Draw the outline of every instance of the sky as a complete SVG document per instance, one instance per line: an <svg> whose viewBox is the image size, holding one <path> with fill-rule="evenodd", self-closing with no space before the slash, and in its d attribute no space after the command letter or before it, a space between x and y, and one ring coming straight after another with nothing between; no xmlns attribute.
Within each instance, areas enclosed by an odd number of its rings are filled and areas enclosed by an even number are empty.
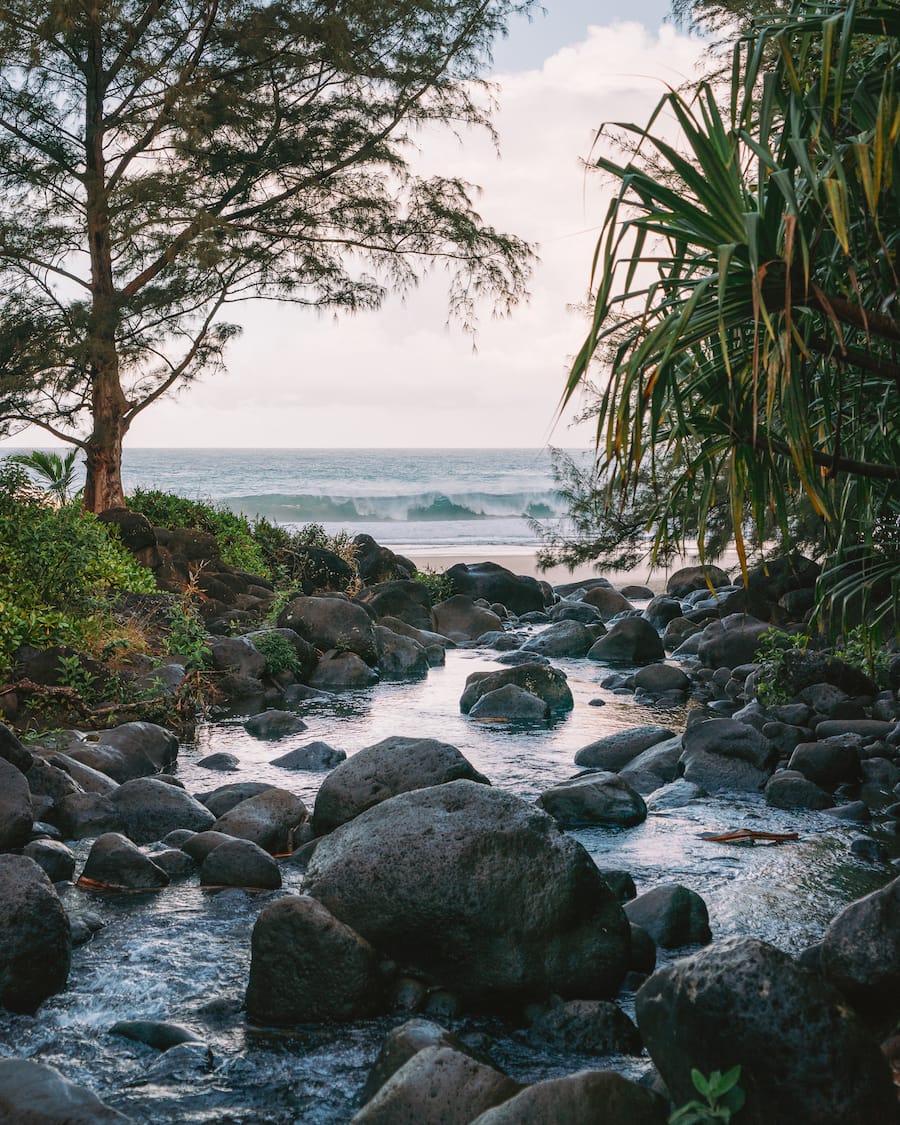
<svg viewBox="0 0 900 1125"><path fill-rule="evenodd" d="M126 447L524 447L588 445L589 430L555 418L568 367L583 338L591 259L609 188L583 167L602 122L644 122L667 86L695 77L704 44L663 23L669 7L665 0L544 0L545 15L517 19L495 49L492 79L497 83L499 156L484 135L467 135L462 142L445 134L423 137L419 159L423 169L461 176L480 186L479 212L494 225L537 244L540 259L530 283L530 296L507 319L495 320L487 307L474 339L448 320L446 297L439 270L404 300L390 297L380 311L339 317L261 301L237 307L243 334L228 347L226 372L202 380L139 416L126 439ZM48 446L47 436L32 429L8 444Z"/></svg>

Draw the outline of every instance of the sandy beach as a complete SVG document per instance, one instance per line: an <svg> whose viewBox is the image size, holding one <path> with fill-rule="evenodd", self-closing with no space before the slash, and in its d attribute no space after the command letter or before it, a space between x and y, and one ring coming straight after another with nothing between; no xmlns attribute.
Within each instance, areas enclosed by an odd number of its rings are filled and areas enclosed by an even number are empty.
<svg viewBox="0 0 900 1125"><path fill-rule="evenodd" d="M411 559L420 569L440 572L458 563L473 563L488 560L496 562L515 573L541 578L553 585L602 576L608 578L615 587L636 584L645 585L656 593L664 591L668 575L685 566L697 565L700 558L694 553L687 553L676 560L667 568L658 568L652 572L645 564L629 570L608 570L598 571L589 563L576 567L573 572L561 565L544 572L538 571L536 554L517 547L491 546L459 548L446 548L424 551L415 545L392 545L391 549ZM716 564L730 574L738 567L737 553L730 549Z"/></svg>

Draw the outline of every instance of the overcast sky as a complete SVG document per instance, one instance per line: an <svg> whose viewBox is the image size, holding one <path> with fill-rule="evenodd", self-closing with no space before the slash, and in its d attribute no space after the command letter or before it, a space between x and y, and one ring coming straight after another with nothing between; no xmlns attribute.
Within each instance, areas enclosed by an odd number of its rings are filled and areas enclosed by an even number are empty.
<svg viewBox="0 0 900 1125"><path fill-rule="evenodd" d="M662 23L669 5L660 0L543 0L548 15L517 20L495 50L500 158L484 137L429 139L421 160L425 169L460 175L484 188L478 205L484 218L539 245L540 260L530 287L531 297L507 320L493 321L487 309L475 343L447 319L445 292L438 272L402 303L392 298L379 312L339 318L261 302L238 308L243 335L229 347L227 372L203 381L138 417L125 446L297 447L435 447L579 445L588 437L561 424L551 430L569 360L582 340L584 318L572 308L585 297L595 239L607 198L602 184L583 170L597 129L604 121L644 121L666 87L694 76L702 44Z"/></svg>

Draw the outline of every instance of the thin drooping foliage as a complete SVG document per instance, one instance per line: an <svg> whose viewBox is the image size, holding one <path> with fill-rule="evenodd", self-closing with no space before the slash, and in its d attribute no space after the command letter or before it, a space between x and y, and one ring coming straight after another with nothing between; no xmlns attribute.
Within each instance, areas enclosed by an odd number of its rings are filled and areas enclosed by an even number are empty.
<svg viewBox="0 0 900 1125"><path fill-rule="evenodd" d="M787 18L759 22L736 46L729 104L722 106L707 83L692 98L670 91L646 126L624 125L639 140L638 154L625 165L603 157L597 164L619 182L595 254L596 295L590 331L575 361L564 395L566 402L593 372L595 355L608 365L597 404L597 447L601 473L620 490L632 489L644 473L661 484L653 518L657 552L684 528L683 512L696 512L700 543L723 481L730 501L732 530L744 566L748 517L759 530L772 520L786 531L800 504L809 504L823 521L823 549L829 559L822 591L845 600L851 592L861 596L876 619L894 614L900 575L900 334L896 256L900 220L900 8L857 1L798 5ZM661 136L663 117L679 127L680 143ZM774 49L778 63L765 67Z"/></svg>
<svg viewBox="0 0 900 1125"><path fill-rule="evenodd" d="M364 309L378 306L387 292L409 286L435 261L448 267L450 307L466 322L485 293L504 311L522 294L531 251L483 221L475 208L473 186L456 177L418 175L411 162L422 129L490 127L490 107L478 74L510 14L528 10L533 0L13 0L0 6L0 420L5 433L31 422L85 450L85 506L96 511L124 504L120 475L122 440L136 417L169 391L221 366L225 346L236 330L225 314L234 302L260 296L318 308Z"/></svg>

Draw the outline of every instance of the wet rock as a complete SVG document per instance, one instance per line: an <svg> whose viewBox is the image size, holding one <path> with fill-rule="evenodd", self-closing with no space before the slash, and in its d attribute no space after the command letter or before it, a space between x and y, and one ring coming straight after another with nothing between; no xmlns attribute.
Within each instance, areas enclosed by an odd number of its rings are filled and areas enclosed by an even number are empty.
<svg viewBox="0 0 900 1125"><path fill-rule="evenodd" d="M880 866L888 863L890 857L886 847L878 841L866 836L856 837L851 843L850 850L853 855L867 863Z"/></svg>
<svg viewBox="0 0 900 1125"><path fill-rule="evenodd" d="M532 652L524 652L520 650L508 652L496 658L494 662L507 666L532 665L538 663L546 665L550 663L549 659L543 655Z"/></svg>
<svg viewBox="0 0 900 1125"><path fill-rule="evenodd" d="M122 783L110 798L119 815L125 833L134 843L143 844L159 840L169 832L181 828L199 832L212 827L215 819L210 810L182 789L153 778L141 778Z"/></svg>
<svg viewBox="0 0 900 1125"><path fill-rule="evenodd" d="M69 913L68 920L73 948L82 945L89 941L95 933L104 928L105 922L99 915L92 911L86 910Z"/></svg>
<svg viewBox="0 0 900 1125"><path fill-rule="evenodd" d="M247 1013L250 1019L263 1024L284 1025L303 1022L346 1021L371 1015L380 1008L381 994L377 955L367 941L332 915L324 905L307 895L286 897L264 906L253 928L250 972L246 998Z"/></svg>
<svg viewBox="0 0 900 1125"><path fill-rule="evenodd" d="M586 1070L559 1078L549 1079L527 1087L519 1094L476 1118L470 1125L595 1125L665 1125L669 1114L666 1103L655 1093L624 1078L615 1072Z"/></svg>
<svg viewBox="0 0 900 1125"><path fill-rule="evenodd" d="M806 727L795 726L783 723L770 721L763 724L760 731L774 745L781 755L790 755L798 744L812 740L812 731Z"/></svg>
<svg viewBox="0 0 900 1125"><path fill-rule="evenodd" d="M762 734L753 727L728 718L714 718L688 726L683 736L683 750L681 760L684 767L684 778L700 785L710 793L720 789L761 790L767 781L777 761L777 750Z"/></svg>
<svg viewBox="0 0 900 1125"><path fill-rule="evenodd" d="M115 890L156 890L168 885L170 877L126 837L118 833L105 833L94 841L82 872L81 879Z"/></svg>
<svg viewBox="0 0 900 1125"><path fill-rule="evenodd" d="M457 594L434 606L432 612L436 630L440 633L455 641L475 640L484 633L503 630L502 620L493 612L476 605L471 597L463 594Z"/></svg>
<svg viewBox="0 0 900 1125"><path fill-rule="evenodd" d="M61 882L71 880L74 873L76 860L73 852L60 841L45 839L39 839L31 842L23 848L22 854L33 860L45 873L52 883Z"/></svg>
<svg viewBox="0 0 900 1125"><path fill-rule="evenodd" d="M643 666L635 675L634 680L635 688L643 690L656 695L671 691L685 692L690 688L690 680L683 670L672 665L659 663Z"/></svg>
<svg viewBox="0 0 900 1125"><path fill-rule="evenodd" d="M307 817L307 808L301 799L288 791L277 788L270 788L241 802L215 821L215 830L237 838L249 840L271 854L286 854L293 850L293 832Z"/></svg>
<svg viewBox="0 0 900 1125"><path fill-rule="evenodd" d="M896 1099L887 1062L838 992L819 975L801 967L788 955L756 939L729 939L657 971L638 992L636 1004L638 1024L646 1046L678 1106L696 1096L690 1077L692 1067L704 1074L742 1065L740 1084L747 1097L739 1118L748 1125L796 1125L800 1122L814 1122L818 1125L892 1125L896 1120Z"/></svg>
<svg viewBox="0 0 900 1125"><path fill-rule="evenodd" d="M610 588L599 587L586 591L582 600L586 604L595 607L599 612L603 621L608 622L618 614L632 612L635 608L629 600L619 592Z"/></svg>
<svg viewBox="0 0 900 1125"><path fill-rule="evenodd" d="M676 598L682 598L695 590L707 590L728 585L729 581L727 574L719 567L712 565L705 566L694 566L682 568L676 571L667 579L666 592Z"/></svg>
<svg viewBox="0 0 900 1125"><path fill-rule="evenodd" d="M529 1033L529 1039L533 1044L561 1051L603 1055L610 1054L639 1055L642 1050L642 1042L637 1028L617 1005L608 1001L573 1000L550 1006L533 1021Z"/></svg>
<svg viewBox="0 0 900 1125"><path fill-rule="evenodd" d="M607 634L596 641L587 654L589 659L611 663L645 664L661 659L665 655L662 642L659 635L650 623L641 617L628 617L611 623Z"/></svg>
<svg viewBox="0 0 900 1125"><path fill-rule="evenodd" d="M239 782L221 786L210 792L195 794L196 798L216 817L220 817L245 800L274 787L270 783L254 782Z"/></svg>
<svg viewBox="0 0 900 1125"><path fill-rule="evenodd" d="M381 625L376 625L375 630L380 652L378 666L382 681L398 681L419 678L428 675L429 661L425 646L410 637L400 635Z"/></svg>
<svg viewBox="0 0 900 1125"><path fill-rule="evenodd" d="M67 916L45 872L32 859L25 856L1 855L0 860L0 1005L15 1012L32 1014L46 998L65 988L71 961L71 935Z"/></svg>
<svg viewBox="0 0 900 1125"><path fill-rule="evenodd" d="M83 792L82 788L67 771L37 756L25 776L32 798L48 797L51 807L71 794ZM4 768L0 764L0 775ZM5 821L6 817L0 817L0 821Z"/></svg>
<svg viewBox="0 0 900 1125"><path fill-rule="evenodd" d="M674 737L674 732L666 728L651 725L628 728L621 730L597 740L578 750L574 759L575 763L583 768L617 771L621 769L647 749Z"/></svg>
<svg viewBox="0 0 900 1125"><path fill-rule="evenodd" d="M636 897L636 890L632 875L627 870L606 868L598 868L601 876L613 892L620 904Z"/></svg>
<svg viewBox="0 0 900 1125"><path fill-rule="evenodd" d="M192 1042L178 1044L161 1053L146 1069L145 1078L148 1083L158 1086L196 1081L197 1076L208 1074L214 1069L215 1061L212 1050L205 1042Z"/></svg>
<svg viewBox="0 0 900 1125"><path fill-rule="evenodd" d="M656 965L657 951L657 946L653 938L643 927L632 922L630 926L631 934L631 950L629 962L629 969L631 973L638 973L646 975L653 972Z"/></svg>
<svg viewBox="0 0 900 1125"><path fill-rule="evenodd" d="M304 597L291 600L277 619L279 628L290 628L312 645L322 651L336 650L356 655L371 667L378 662L378 647L372 621L365 609L343 598L327 597ZM312 686L328 686L316 683Z"/></svg>
<svg viewBox="0 0 900 1125"><path fill-rule="evenodd" d="M828 719L815 725L816 738L820 740L847 735L858 735L864 743L883 738L893 730L894 723L869 719Z"/></svg>
<svg viewBox="0 0 900 1125"><path fill-rule="evenodd" d="M547 703L535 695L513 684L507 684L502 687L486 693L479 698L469 711L469 717L475 721L490 722L501 721L524 722L543 722L549 720L551 713Z"/></svg>
<svg viewBox="0 0 900 1125"><path fill-rule="evenodd" d="M253 737L262 740L273 740L301 732L307 729L306 724L295 712L271 709L253 716L244 722L244 728Z"/></svg>
<svg viewBox="0 0 900 1125"><path fill-rule="evenodd" d="M207 756L196 763L200 767L221 772L231 772L236 771L239 767L239 761L236 755L225 752L218 752Z"/></svg>
<svg viewBox="0 0 900 1125"><path fill-rule="evenodd" d="M29 840L33 818L31 794L25 775L7 760L0 758L0 851L9 851L20 848Z"/></svg>
<svg viewBox="0 0 900 1125"><path fill-rule="evenodd" d="M161 851L154 852L151 857L154 863L162 869L169 877L170 881L186 878L192 876L196 870L196 862L185 852L178 848L166 848Z"/></svg>
<svg viewBox="0 0 900 1125"><path fill-rule="evenodd" d="M641 789L640 792L650 792L662 785L676 781L680 767L680 761L683 750L682 735L673 735L672 737L656 743L630 760L620 771L622 777L637 788L639 778L647 777L653 779L653 784L650 789Z"/></svg>
<svg viewBox="0 0 900 1125"><path fill-rule="evenodd" d="M884 1031L892 1030L900 1007L900 877L886 886L850 904L832 920L824 937L821 956L822 971L856 1009Z"/></svg>
<svg viewBox="0 0 900 1125"><path fill-rule="evenodd" d="M789 769L800 773L820 787L833 790L839 783L858 780L860 772L859 752L856 746L837 741L801 743L794 750L789 761Z"/></svg>
<svg viewBox="0 0 900 1125"><path fill-rule="evenodd" d="M34 758L31 752L27 750L12 730L4 724L0 722L0 759L4 760L15 767L22 773L27 773L33 764Z"/></svg>
<svg viewBox="0 0 900 1125"><path fill-rule="evenodd" d="M683 807L692 801L706 795L705 791L699 786L682 778L678 778L673 781L664 785L650 793L645 800L648 811L658 811Z"/></svg>
<svg viewBox="0 0 900 1125"><path fill-rule="evenodd" d="M511 683L545 701L553 712L560 712L572 709L574 701L563 673L545 663L534 663L533 659L528 663L492 672L476 672L467 677L465 689L460 700L460 711L468 713L480 697Z"/></svg>
<svg viewBox="0 0 900 1125"><path fill-rule="evenodd" d="M832 795L796 770L784 770L774 773L766 785L765 790L766 803L771 806L785 809L794 808L826 809L831 806L833 799Z"/></svg>
<svg viewBox="0 0 900 1125"><path fill-rule="evenodd" d="M290 770L304 770L309 771L330 770L347 759L346 751L336 749L324 742L315 741L271 760L271 764Z"/></svg>
<svg viewBox="0 0 900 1125"><path fill-rule="evenodd" d="M205 887L242 887L264 889L279 889L282 884L281 874L277 864L270 854L248 839L232 839L224 842L210 851L200 867L200 884Z"/></svg>
<svg viewBox="0 0 900 1125"><path fill-rule="evenodd" d="M661 948L676 948L693 943L708 943L711 939L708 914L705 902L697 893L678 884L666 884L644 893L625 905L624 910L630 922L643 928Z"/></svg>
<svg viewBox="0 0 900 1125"><path fill-rule="evenodd" d="M838 658L824 653L806 649L793 649L784 653L780 675L783 688L791 696L802 695L805 688L817 684L831 684L850 696L865 695L875 698L878 693L877 685L862 671Z"/></svg>
<svg viewBox="0 0 900 1125"><path fill-rule="evenodd" d="M334 693L310 687L305 684L291 684L284 689L283 696L286 706L293 707L305 703L317 703L333 701L336 697Z"/></svg>
<svg viewBox="0 0 900 1125"><path fill-rule="evenodd" d="M224 637L213 642L210 647L213 667L220 671L232 672L255 679L260 679L266 672L266 659L247 636Z"/></svg>
<svg viewBox="0 0 900 1125"><path fill-rule="evenodd" d="M92 1091L69 1082L54 1068L29 1060L8 1058L0 1060L0 1119L10 1125L133 1125L133 1119L125 1116L103 1103Z"/></svg>
<svg viewBox="0 0 900 1125"><path fill-rule="evenodd" d="M613 993L625 970L630 935L624 913L585 850L558 829L551 817L509 794L465 780L399 795L368 810L320 841L307 871L306 889L386 954L431 975L466 1001L490 1007L495 1002L556 992L565 997L600 998Z"/></svg>
<svg viewBox="0 0 900 1125"><path fill-rule="evenodd" d="M703 630L697 653L702 664L710 668L733 668L753 661L761 638L771 628L768 623L738 612L709 623Z"/></svg>
<svg viewBox="0 0 900 1125"><path fill-rule="evenodd" d="M110 796L97 793L74 793L63 799L56 808L56 819L66 839L80 839L99 835L105 832L118 831L123 827L120 815Z"/></svg>
<svg viewBox="0 0 900 1125"><path fill-rule="evenodd" d="M573 620L559 620L521 646L523 651L536 652L551 657L583 657L595 642L595 638L585 625Z"/></svg>
<svg viewBox="0 0 900 1125"><path fill-rule="evenodd" d="M518 1092L520 1086L495 1069L448 1047L424 1047L399 1068L374 1096L352 1119L352 1125L466 1125L485 1110L506 1100Z"/></svg>
<svg viewBox="0 0 900 1125"><path fill-rule="evenodd" d="M370 586L360 594L359 599L373 610L378 620L382 622L387 617L397 619L417 629L430 630L432 626L431 613L431 597L428 589L423 582L412 580L393 580Z"/></svg>
<svg viewBox="0 0 900 1125"><path fill-rule="evenodd" d="M436 740L393 736L361 750L333 770L324 780L316 797L313 816L313 827L316 835L325 835L370 808L398 794L442 784L460 779L466 779L483 784L489 784L488 780L473 767L457 748Z"/></svg>
<svg viewBox="0 0 900 1125"><path fill-rule="evenodd" d="M143 722L134 722L121 725L75 744L67 752L69 757L105 774L119 783L160 772L174 763L178 752L178 741L174 734L159 725Z"/></svg>
<svg viewBox="0 0 900 1125"><path fill-rule="evenodd" d="M359 656L352 652L331 650L324 654L310 678L310 685L329 692L335 692L371 686L378 681L378 673Z"/></svg>
<svg viewBox="0 0 900 1125"><path fill-rule="evenodd" d="M201 864L214 849L236 838L219 831L210 830L192 834L188 839L184 840L177 846L195 862Z"/></svg>
<svg viewBox="0 0 900 1125"><path fill-rule="evenodd" d="M551 786L538 797L537 804L552 816L563 829L595 825L630 827L645 821L647 814L647 808L641 796L622 779L612 772L600 771Z"/></svg>
<svg viewBox="0 0 900 1125"><path fill-rule="evenodd" d="M475 1054L454 1034L435 1022L416 1017L391 1030L384 1039L370 1071L361 1095L361 1103L366 1104L396 1071L421 1050L431 1047L446 1047L485 1063L489 1061Z"/></svg>
<svg viewBox="0 0 900 1125"><path fill-rule="evenodd" d="M123 1020L115 1022L109 1029L109 1034L145 1044L161 1051L166 1051L182 1043L203 1042L202 1038L192 1031L178 1024L160 1021L138 1020Z"/></svg>
<svg viewBox="0 0 900 1125"><path fill-rule="evenodd" d="M534 578L515 575L505 568L491 561L471 564L458 564L448 569L446 573L453 585L454 593L466 595L473 599L482 598L491 603L501 603L510 612L518 615L543 609L547 600L543 586Z"/></svg>
<svg viewBox="0 0 900 1125"><path fill-rule="evenodd" d="M600 612L595 606L582 602L570 602L564 600L549 609L546 615L540 615L552 622L571 621L580 623L584 625L592 625L602 622Z"/></svg>

